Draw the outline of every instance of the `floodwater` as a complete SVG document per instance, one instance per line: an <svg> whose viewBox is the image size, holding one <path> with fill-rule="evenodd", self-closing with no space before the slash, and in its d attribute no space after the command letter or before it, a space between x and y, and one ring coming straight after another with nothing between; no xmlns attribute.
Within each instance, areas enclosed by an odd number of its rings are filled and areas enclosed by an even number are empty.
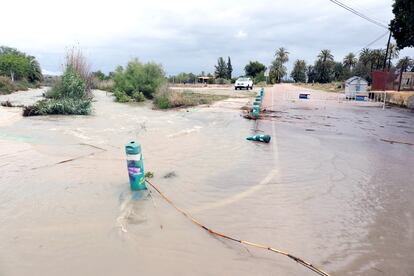
<svg viewBox="0 0 414 276"><path fill-rule="evenodd" d="M154 173L153 182L181 208L185 209L207 226L237 238L268 245L297 255L335 275L414 275L414 189L413 184L414 144L414 113L398 108L385 109L328 101L300 101L284 100L283 91L294 89L286 84L266 89L266 102L272 111L267 118L256 123L242 118L240 108L247 100L242 98L225 100L209 106L170 111L156 111L146 104L117 104L106 92L95 91L94 115L90 116L55 116L19 118L20 109L0 107L0 275L284 275L315 275L286 257L244 246L212 236L193 224L155 193L130 193L123 145L133 139L141 142L146 170ZM244 139L255 132L273 135L270 144L253 143ZM23 99L34 96L26 93Z"/></svg>

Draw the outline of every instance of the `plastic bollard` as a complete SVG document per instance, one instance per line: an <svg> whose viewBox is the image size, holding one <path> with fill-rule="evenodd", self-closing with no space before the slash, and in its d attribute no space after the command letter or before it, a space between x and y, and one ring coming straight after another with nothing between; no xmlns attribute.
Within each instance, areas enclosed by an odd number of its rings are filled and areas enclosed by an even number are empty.
<svg viewBox="0 0 414 276"><path fill-rule="evenodd" d="M257 118L259 115L260 109L258 105L254 105L253 108L253 109L252 113L253 117Z"/></svg>
<svg viewBox="0 0 414 276"><path fill-rule="evenodd" d="M131 190L143 190L147 189L145 182L145 177L143 161L142 156L141 145L134 141L132 141L125 146L127 158L127 165L130 183Z"/></svg>
<svg viewBox="0 0 414 276"><path fill-rule="evenodd" d="M256 135L245 138L248 140L261 142L268 143L269 143L271 139L271 137L272 136L264 134L266 135Z"/></svg>

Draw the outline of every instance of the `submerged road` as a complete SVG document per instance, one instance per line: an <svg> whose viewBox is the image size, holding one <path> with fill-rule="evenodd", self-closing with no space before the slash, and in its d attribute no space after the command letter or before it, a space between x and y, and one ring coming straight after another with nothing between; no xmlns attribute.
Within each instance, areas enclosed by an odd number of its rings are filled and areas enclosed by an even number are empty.
<svg viewBox="0 0 414 276"><path fill-rule="evenodd" d="M285 197L276 203L280 206L290 206L286 212L290 214L288 220L293 220L289 227L306 246L309 256L316 252L334 275L412 275L414 271L414 255L410 253L414 250L414 204L411 199L414 195L413 177L414 153L414 112L397 108L387 108L383 110L381 104L338 101L337 94L303 89L287 84L274 86L266 95L263 106L272 112L268 114L268 121L259 122L259 128L269 133L276 131L275 138L279 151L280 190ZM310 93L310 100L299 100L298 93ZM298 250L303 252L303 245Z"/></svg>
<svg viewBox="0 0 414 276"><path fill-rule="evenodd" d="M336 94L311 91L311 100L298 100L297 95L303 89L283 84L267 88L264 105L268 111L263 119L256 122L243 119L240 110L247 99L230 99L208 106L166 112L153 110L150 105L118 104L104 92L96 90L93 116L53 116L20 118L20 110L0 108L0 118L6 118L0 124L0 275L263 275L315 275L290 259L214 237L194 225L155 194L130 193L123 146L132 138L142 143L146 171L155 172L153 182L181 208L186 210L208 227L238 238L272 246L301 257L335 275L412 275L414 271L414 189L413 184L414 144L414 114L408 110L340 102ZM272 134L271 144L248 142L246 137L256 133ZM17 97L30 101L34 96L30 94Z"/></svg>

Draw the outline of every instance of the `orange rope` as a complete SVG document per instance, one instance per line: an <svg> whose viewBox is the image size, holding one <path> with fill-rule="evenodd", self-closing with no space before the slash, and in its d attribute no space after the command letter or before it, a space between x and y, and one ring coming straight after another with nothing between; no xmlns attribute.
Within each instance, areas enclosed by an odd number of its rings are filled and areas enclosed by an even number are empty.
<svg viewBox="0 0 414 276"><path fill-rule="evenodd" d="M195 224L202 228L211 234L218 236L222 238L250 246L258 248L263 249L286 256L309 269L320 275L325 276L330 276L329 274L311 264L311 263L307 262L300 258L283 251L264 245L238 239L232 237L216 231L205 226L189 214L182 209L175 205L173 201L171 200L152 183L148 180L145 181L154 189L158 192L161 196L165 200L178 211L191 220Z"/></svg>

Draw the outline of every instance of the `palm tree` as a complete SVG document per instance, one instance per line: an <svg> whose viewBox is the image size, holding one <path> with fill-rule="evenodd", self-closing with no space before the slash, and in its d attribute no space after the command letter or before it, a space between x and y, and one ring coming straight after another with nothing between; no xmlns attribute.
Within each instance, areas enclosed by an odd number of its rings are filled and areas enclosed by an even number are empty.
<svg viewBox="0 0 414 276"><path fill-rule="evenodd" d="M281 63L283 64L287 62L289 59L288 54L289 56L289 52L283 47L282 47L278 49L275 54L276 60L277 60Z"/></svg>
<svg viewBox="0 0 414 276"><path fill-rule="evenodd" d="M333 62L334 60L333 56L330 50L326 49L322 50L321 50L320 54L318 56L319 60L323 63L326 63L328 61Z"/></svg>
<svg viewBox="0 0 414 276"><path fill-rule="evenodd" d="M357 63L357 59L355 55L352 52L350 53L344 57L343 62L344 67L349 68L347 69L352 70L354 68Z"/></svg>
<svg viewBox="0 0 414 276"><path fill-rule="evenodd" d="M391 43L389 48L388 65L388 69L392 68L391 67L391 60L395 59L399 57L399 51L396 45L396 44Z"/></svg>
<svg viewBox="0 0 414 276"><path fill-rule="evenodd" d="M386 54L384 49L375 49L371 51L370 59L371 63L371 72L374 68L377 69L383 69L383 62Z"/></svg>
<svg viewBox="0 0 414 276"><path fill-rule="evenodd" d="M407 56L398 61L397 68L399 68L400 72L399 85L398 90L399 92L401 88L401 84L403 72L406 72L408 68L413 67L414 67L414 60Z"/></svg>
<svg viewBox="0 0 414 276"><path fill-rule="evenodd" d="M286 67L277 59L275 59L272 63L270 67L270 71L269 73L271 80L275 82L276 83L280 83L282 78L286 75Z"/></svg>
<svg viewBox="0 0 414 276"><path fill-rule="evenodd" d="M363 48L360 53L359 57L359 61L365 66L369 65L368 64L371 60L371 53L372 51L368 48Z"/></svg>
<svg viewBox="0 0 414 276"><path fill-rule="evenodd" d="M334 69L334 58L330 50L326 49L324 49L317 55L318 59L315 64L316 81L322 83L327 83L331 81L334 76L333 67Z"/></svg>

